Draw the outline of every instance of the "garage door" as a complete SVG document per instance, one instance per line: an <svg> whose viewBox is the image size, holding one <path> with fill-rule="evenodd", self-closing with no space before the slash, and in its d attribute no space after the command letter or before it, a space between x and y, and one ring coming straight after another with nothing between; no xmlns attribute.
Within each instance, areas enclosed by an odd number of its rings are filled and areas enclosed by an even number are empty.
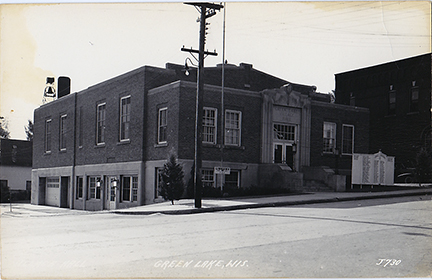
<svg viewBox="0 0 432 280"><path fill-rule="evenodd" d="M60 206L60 178L58 177L49 177L51 178L47 178L46 187L46 194L45 203L46 205L55 206Z"/></svg>

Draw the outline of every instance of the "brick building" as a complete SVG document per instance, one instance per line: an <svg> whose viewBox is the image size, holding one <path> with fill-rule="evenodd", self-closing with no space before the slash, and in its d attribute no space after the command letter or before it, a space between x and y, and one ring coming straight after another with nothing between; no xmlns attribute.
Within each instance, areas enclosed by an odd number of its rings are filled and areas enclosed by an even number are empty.
<svg viewBox="0 0 432 280"><path fill-rule="evenodd" d="M370 128L369 141L370 153L375 153L380 150L387 155L395 156L396 170L410 167L414 167L417 154L422 147L428 148L430 152L431 144L431 53L373 66L337 74L335 75L336 81L336 103L364 107L370 110L369 124Z"/></svg>
<svg viewBox="0 0 432 280"><path fill-rule="evenodd" d="M196 81L196 69L190 69L190 75L186 75L183 66L168 63L165 68L145 66L101 83L80 92L66 95L35 110L34 117L33 190L31 203L90 210L122 208L152 203L159 200L158 188L159 172L171 152L176 154L183 168L187 180L193 165ZM321 113L311 114L314 108L326 108L329 112L347 109L357 113L342 120L336 115L337 123L356 124L369 115L367 110L354 109L349 106L331 104L326 96L315 92L315 87L294 84L254 69L251 64L227 65L224 94L224 113L221 107L221 65L206 68L203 101L204 115L203 120L202 167L203 183L209 187L259 188L280 187L290 189L305 190L302 170L311 165L311 142L323 147L323 123L319 124L318 133L311 133L312 120ZM231 168L230 175L214 175L214 167L222 164ZM367 137L367 128L358 124L357 137ZM326 166L332 163L324 158L318 164ZM355 147L358 152L365 152L363 144ZM349 119L357 118L355 122Z"/></svg>

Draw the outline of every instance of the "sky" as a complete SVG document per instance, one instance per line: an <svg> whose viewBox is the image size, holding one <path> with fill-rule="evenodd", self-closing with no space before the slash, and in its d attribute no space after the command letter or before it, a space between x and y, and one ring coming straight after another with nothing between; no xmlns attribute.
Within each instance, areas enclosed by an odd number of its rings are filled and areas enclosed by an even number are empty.
<svg viewBox="0 0 432 280"><path fill-rule="evenodd" d="M25 128L29 120L33 120L33 110L41 105L47 77L67 76L71 78L71 92L78 92L93 85L145 65L164 68L167 62L183 64L190 54L180 50L182 46L199 49L199 34L198 11L192 6L177 2L141 3L51 3L37 3L15 4L0 0L0 116L5 117L12 139L26 139ZM334 74L431 52L431 1L350 1L343 2L227 2L222 10L206 21L210 23L206 43L206 49L218 52L218 57L209 56L205 60L205 66L213 66L222 62L223 42L223 27L225 18L225 58L230 64L250 63L256 69L291 82L316 86L318 92L327 93L335 88Z"/></svg>

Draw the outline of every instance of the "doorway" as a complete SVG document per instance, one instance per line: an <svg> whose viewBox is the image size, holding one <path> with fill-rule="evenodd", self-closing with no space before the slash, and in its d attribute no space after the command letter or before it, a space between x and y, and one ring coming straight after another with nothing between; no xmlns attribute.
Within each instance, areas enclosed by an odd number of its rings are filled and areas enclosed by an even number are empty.
<svg viewBox="0 0 432 280"><path fill-rule="evenodd" d="M117 195L118 179L114 176L108 176L106 182L106 209L111 210L117 209Z"/></svg>
<svg viewBox="0 0 432 280"><path fill-rule="evenodd" d="M274 143L274 148L273 159L274 163L280 163L278 164L284 163L288 165L293 171L294 169L294 156L293 147L291 143Z"/></svg>

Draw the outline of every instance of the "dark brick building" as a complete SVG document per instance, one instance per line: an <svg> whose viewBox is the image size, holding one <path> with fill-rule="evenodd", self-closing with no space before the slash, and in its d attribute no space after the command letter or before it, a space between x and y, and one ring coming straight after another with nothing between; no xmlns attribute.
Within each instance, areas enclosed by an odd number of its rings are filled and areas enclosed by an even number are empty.
<svg viewBox="0 0 432 280"><path fill-rule="evenodd" d="M159 200L158 188L159 173L170 154L175 153L183 167L187 181L193 164L196 82L196 69L190 69L189 75L185 75L184 66L167 64L165 69L145 66L101 83L80 92L66 95L35 110L34 117L34 154L32 203L91 210L122 208L152 203ZM256 70L250 64L226 65L226 73L223 112L221 104L221 66L205 68L205 84L203 98L203 108L202 179L207 187L261 188L278 187L300 190L306 189L302 171L311 165L311 142L323 148L323 116L317 117L310 112L317 109L317 116L335 113L337 124L355 124L359 139L368 136L360 122L369 114L367 110L354 109L348 106L330 104L326 95L315 93L316 87L294 84ZM222 165L231 169L230 175L214 174L214 167ZM311 126L318 122L320 133L311 133ZM333 161L322 158L318 165L329 166ZM344 108L355 114L340 115ZM364 153L364 146L360 145L354 149Z"/></svg>
<svg viewBox="0 0 432 280"><path fill-rule="evenodd" d="M422 147L431 148L431 53L355 70L336 74L336 100L337 104L352 105L369 108L370 112L369 123L370 127L369 142L369 153L375 153L380 150L385 154L395 157L397 171L404 167L414 167L416 155Z"/></svg>

